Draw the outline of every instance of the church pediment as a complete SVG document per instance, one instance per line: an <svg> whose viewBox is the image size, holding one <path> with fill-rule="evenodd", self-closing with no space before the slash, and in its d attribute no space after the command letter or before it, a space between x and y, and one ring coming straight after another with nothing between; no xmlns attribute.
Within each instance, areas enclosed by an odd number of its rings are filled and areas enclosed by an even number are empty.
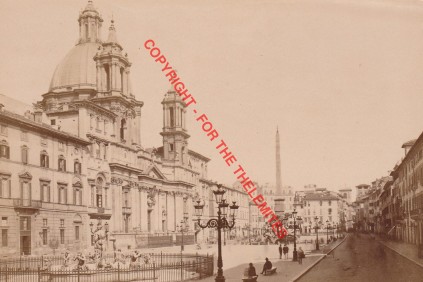
<svg viewBox="0 0 423 282"><path fill-rule="evenodd" d="M145 176L146 175L152 178L161 179L163 180L167 178L163 175L163 174L155 165L151 165L145 172Z"/></svg>

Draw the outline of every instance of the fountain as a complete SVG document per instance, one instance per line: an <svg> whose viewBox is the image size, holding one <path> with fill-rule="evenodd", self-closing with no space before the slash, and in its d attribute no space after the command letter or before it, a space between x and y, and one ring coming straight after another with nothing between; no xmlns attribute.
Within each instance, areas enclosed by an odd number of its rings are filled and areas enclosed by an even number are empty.
<svg viewBox="0 0 423 282"><path fill-rule="evenodd" d="M64 251L63 264L59 265L52 265L46 261L42 270L44 276L48 276L50 281L73 281L76 276L83 282L93 276L98 276L99 281L113 281L115 272L136 271L147 271L147 269L142 267L154 263L148 254L141 254L138 250L134 250L131 254L124 254L116 245L116 238L113 237L109 239L108 223L102 224L100 219L95 229L93 223L90 224L91 233L92 235L94 252L89 252L85 254L79 251L76 255L72 255L68 250ZM113 245L113 259L111 256L107 257L104 254L108 245L108 241L112 241ZM152 279L154 280L155 275L153 271ZM131 276L136 276L137 274L132 273Z"/></svg>

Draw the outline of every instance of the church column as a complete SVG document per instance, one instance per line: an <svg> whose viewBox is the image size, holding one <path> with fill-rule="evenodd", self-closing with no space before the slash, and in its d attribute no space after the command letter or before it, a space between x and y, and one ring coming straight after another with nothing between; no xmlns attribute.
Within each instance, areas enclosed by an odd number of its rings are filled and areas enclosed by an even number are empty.
<svg viewBox="0 0 423 282"><path fill-rule="evenodd" d="M135 205L137 208L137 221L136 223L139 228L141 227L142 215L142 198L141 196L142 192L141 187L139 187L138 186L136 199L137 203L135 203Z"/></svg>
<svg viewBox="0 0 423 282"><path fill-rule="evenodd" d="M122 79L123 86L122 84L122 92L124 95L128 95L127 90L128 89L127 84L127 79L128 71L126 67L122 74L123 78Z"/></svg>
<svg viewBox="0 0 423 282"><path fill-rule="evenodd" d="M100 64L97 60L96 67L96 83L98 92L102 92L101 81Z"/></svg>
<svg viewBox="0 0 423 282"><path fill-rule="evenodd" d="M117 72L116 81L116 88L123 93L122 88L122 84L124 72L121 72L121 69L119 65L117 63L116 66L116 74Z"/></svg>
<svg viewBox="0 0 423 282"><path fill-rule="evenodd" d="M139 107L137 107L136 112L136 143L139 145L141 145L141 112L141 108Z"/></svg>
<svg viewBox="0 0 423 282"><path fill-rule="evenodd" d="M118 65L115 61L113 64L114 72L114 76L113 80L114 82L113 86L113 90L120 90L118 86L119 76L119 70Z"/></svg>
<svg viewBox="0 0 423 282"><path fill-rule="evenodd" d="M125 137L129 145L132 145L133 143L134 134L133 129L133 118L132 116L127 118L127 131Z"/></svg>
<svg viewBox="0 0 423 282"><path fill-rule="evenodd" d="M183 127L185 130L186 124L186 111L184 108L183 113Z"/></svg>
<svg viewBox="0 0 423 282"><path fill-rule="evenodd" d="M147 204L148 201L147 196L147 192L146 187L142 187L141 190L141 203L139 204L141 208L140 212L141 218L141 231L146 232L148 231L148 210L149 206Z"/></svg>

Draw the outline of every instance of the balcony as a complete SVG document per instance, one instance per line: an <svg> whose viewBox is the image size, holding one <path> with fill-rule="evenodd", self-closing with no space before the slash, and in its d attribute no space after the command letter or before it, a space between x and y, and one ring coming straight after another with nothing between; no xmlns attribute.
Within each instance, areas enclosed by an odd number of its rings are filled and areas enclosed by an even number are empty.
<svg viewBox="0 0 423 282"><path fill-rule="evenodd" d="M36 211L34 210L39 210L41 207L41 201L36 200L24 199L13 199L13 205L15 209L20 209L31 210Z"/></svg>
<svg viewBox="0 0 423 282"><path fill-rule="evenodd" d="M100 207L89 207L88 209L88 213L90 217L90 218L97 219L110 219L111 215L111 210L110 208Z"/></svg>
<svg viewBox="0 0 423 282"><path fill-rule="evenodd" d="M125 214L131 214L132 212L132 208L130 207L122 207L122 213Z"/></svg>

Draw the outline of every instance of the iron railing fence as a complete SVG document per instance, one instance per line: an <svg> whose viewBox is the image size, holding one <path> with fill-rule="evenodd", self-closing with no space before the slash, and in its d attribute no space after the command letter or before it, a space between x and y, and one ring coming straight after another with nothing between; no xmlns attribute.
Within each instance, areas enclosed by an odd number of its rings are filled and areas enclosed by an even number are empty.
<svg viewBox="0 0 423 282"><path fill-rule="evenodd" d="M164 282L183 281L193 279L199 279L212 276L214 268L214 256L191 254L181 254L155 253L150 255L154 258L154 262L134 267L129 267L129 262L123 266L119 266L111 269L84 270L69 270L53 269L55 270L47 269L43 270L42 264L34 268L11 267L10 265L4 265L0 261L0 282L34 282L81 282L114 281L118 282L133 281L145 281ZM31 258L33 263L35 258Z"/></svg>
<svg viewBox="0 0 423 282"><path fill-rule="evenodd" d="M24 270L35 270L40 266L42 270L46 266L46 262L49 265L64 265L64 259L63 255L44 255L42 256L22 256L14 258L0 258L0 266L5 267L14 268ZM195 253L171 253L155 252L153 253L142 253L142 257L137 260L144 260L144 258L149 257L149 262L155 262L158 266L166 265L174 263L182 262L187 263L193 261L198 261L198 259L205 258L209 257L209 255L203 255ZM106 263L112 263L114 260L114 253L108 253L103 255ZM126 255L128 263L130 259L130 255L128 254ZM91 263L88 259L87 263Z"/></svg>

